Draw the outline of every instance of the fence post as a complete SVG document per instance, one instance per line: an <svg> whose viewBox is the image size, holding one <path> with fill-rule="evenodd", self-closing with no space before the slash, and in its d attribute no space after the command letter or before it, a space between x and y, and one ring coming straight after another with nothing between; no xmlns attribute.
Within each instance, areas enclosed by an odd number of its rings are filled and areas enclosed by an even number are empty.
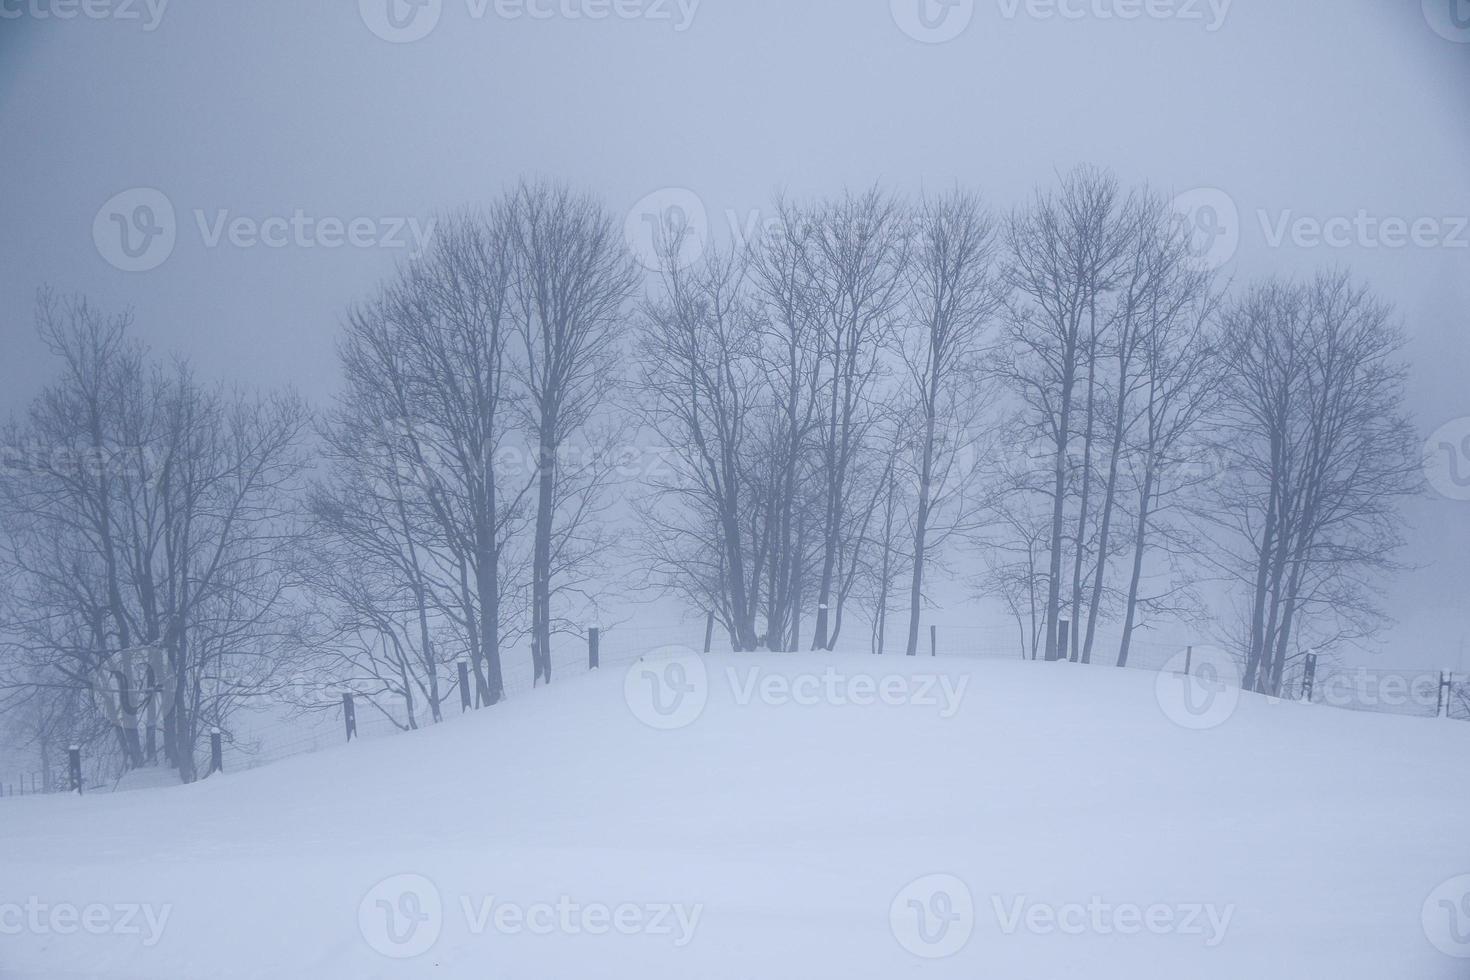
<svg viewBox="0 0 1470 980"><path fill-rule="evenodd" d="M468 663L462 660L457 663L462 714L471 709L471 696L468 667Z"/></svg>
<svg viewBox="0 0 1470 980"><path fill-rule="evenodd" d="M1186 676L1190 676L1192 669L1192 644L1186 648L1186 659L1184 672Z"/></svg>
<svg viewBox="0 0 1470 980"><path fill-rule="evenodd" d="M210 747L211 755L210 768L207 775L223 771L222 758L222 739L221 730L217 727L211 729L210 738Z"/></svg>
<svg viewBox="0 0 1470 980"><path fill-rule="evenodd" d="M346 738L350 742L357 732L353 696L350 692L344 692L342 698Z"/></svg>
<svg viewBox="0 0 1470 980"><path fill-rule="evenodd" d="M930 630L931 648L931 657L937 656L937 627L933 624L931 624L929 630Z"/></svg>
<svg viewBox="0 0 1470 980"><path fill-rule="evenodd" d="M708 655L711 651L712 639L715 619L715 615L713 611L708 611L707 616L703 652Z"/></svg>
<svg viewBox="0 0 1470 980"><path fill-rule="evenodd" d="M68 748L69 771L70 777L70 791L80 794L82 791L81 751L79 746L73 745Z"/></svg>
<svg viewBox="0 0 1470 980"><path fill-rule="evenodd" d="M1441 713L1447 718L1452 717L1453 673L1440 672L1440 681L1437 696L1436 718L1440 717Z"/></svg>
<svg viewBox="0 0 1470 980"><path fill-rule="evenodd" d="M1302 699L1309 703L1312 699L1317 658L1316 653L1309 653L1306 658L1302 686Z"/></svg>
<svg viewBox="0 0 1470 980"><path fill-rule="evenodd" d="M595 670L599 669L599 628L595 626L588 627L588 648L589 670Z"/></svg>

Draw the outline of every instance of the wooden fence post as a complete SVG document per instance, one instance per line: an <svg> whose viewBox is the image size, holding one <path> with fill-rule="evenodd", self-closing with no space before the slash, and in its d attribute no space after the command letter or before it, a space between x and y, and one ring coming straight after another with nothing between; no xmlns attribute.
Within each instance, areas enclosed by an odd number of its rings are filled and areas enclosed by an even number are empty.
<svg viewBox="0 0 1470 980"><path fill-rule="evenodd" d="M937 627L933 624L931 624L929 630L930 630L931 648L931 657L937 656Z"/></svg>
<svg viewBox="0 0 1470 980"><path fill-rule="evenodd" d="M459 685L462 713L471 709L471 694L468 667L467 661L458 661L458 670Z"/></svg>
<svg viewBox="0 0 1470 980"><path fill-rule="evenodd" d="M1192 669L1192 645L1187 647L1186 652L1186 659L1184 671L1185 675L1190 676Z"/></svg>
<svg viewBox="0 0 1470 980"><path fill-rule="evenodd" d="M1317 659L1316 653L1309 653L1306 657L1302 686L1302 699L1309 703L1312 699Z"/></svg>
<svg viewBox="0 0 1470 980"><path fill-rule="evenodd" d="M589 670L595 670L599 669L599 628L591 625L588 629L588 648Z"/></svg>
<svg viewBox="0 0 1470 980"><path fill-rule="evenodd" d="M210 746L211 756L210 767L207 775L223 771L222 758L222 734L220 729L216 727L211 730L210 737Z"/></svg>
<svg viewBox="0 0 1470 980"><path fill-rule="evenodd" d="M82 789L81 750L79 746L73 745L68 747L68 754L71 791L80 794Z"/></svg>
<svg viewBox="0 0 1470 980"><path fill-rule="evenodd" d="M343 692L342 699L346 737L349 743L357 733L353 695L349 692Z"/></svg>
<svg viewBox="0 0 1470 980"><path fill-rule="evenodd" d="M707 615L705 635L703 652L707 654L711 652L712 639L715 619L715 615L713 611L709 611Z"/></svg>

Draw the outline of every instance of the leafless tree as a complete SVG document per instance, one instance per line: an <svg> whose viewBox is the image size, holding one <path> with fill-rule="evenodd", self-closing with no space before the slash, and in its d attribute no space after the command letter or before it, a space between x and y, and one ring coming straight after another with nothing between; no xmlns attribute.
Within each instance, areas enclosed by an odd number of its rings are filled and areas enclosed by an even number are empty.
<svg viewBox="0 0 1470 980"><path fill-rule="evenodd" d="M906 209L900 200L875 190L806 208L800 213L808 238L803 273L818 332L818 361L826 404L818 440L823 498L813 649L832 649L839 636L844 587L860 557L850 551L861 541L853 526L863 516L853 509L861 494L858 486L869 432L878 413L877 386L886 368L884 353L892 349L898 305L902 302L909 233Z"/></svg>
<svg viewBox="0 0 1470 980"><path fill-rule="evenodd" d="M959 191L920 203L906 275L911 321L900 345L905 402L910 402L917 421L912 476L917 494L913 516L907 656L917 655L925 573L948 536L959 531L973 531L979 504L977 482L984 446L986 414L992 403L983 369L984 335L1002 302L993 263L997 240L993 222L975 195Z"/></svg>
<svg viewBox="0 0 1470 980"><path fill-rule="evenodd" d="M224 726L236 707L265 693L293 646L296 628L286 601L298 537L293 504L304 464L299 448L308 417L300 401L290 394L264 397L205 387L183 362L156 362L131 336L131 316L103 314L82 298L60 298L43 291L38 304L38 330L61 369L9 436L12 444L36 447L26 466L0 480L0 500L9 530L3 562L18 586L20 612L8 625L32 668L27 684L82 690L114 734L122 765L135 768L154 758L159 733L165 757L185 782L196 778L195 749L205 727Z"/></svg>
<svg viewBox="0 0 1470 980"><path fill-rule="evenodd" d="M773 231L746 251L760 313L756 321L762 334L755 353L765 372L764 454L768 461L764 477L767 514L765 638L770 649L800 649L800 624L813 563L811 545L823 515L811 489L818 481L816 442L824 418L819 311L808 273L810 267L811 227L800 209L778 198Z"/></svg>
<svg viewBox="0 0 1470 980"><path fill-rule="evenodd" d="M1142 610L1168 604L1140 593L1147 556L1156 544L1166 553L1172 544L1187 544L1184 527L1164 522L1174 502L1219 478L1218 458L1205 427L1216 407L1220 381L1217 333L1211 327L1218 299L1211 275L1187 259L1187 241L1167 217L1161 202L1153 199L1140 213L1142 224L1136 246L1130 254L1128 280L1124 287L1116 356L1119 382L1107 498L1114 501L1127 477L1133 497L1131 555L1118 664L1126 667L1132 638ZM1089 616L1087 650L1090 655L1104 568L1099 564ZM1172 599L1184 577L1182 573L1165 593ZM1110 527L1105 509L1104 528Z"/></svg>
<svg viewBox="0 0 1470 980"><path fill-rule="evenodd" d="M760 542L768 508L763 506L761 486L754 473L763 380L759 350L762 329L756 304L748 294L748 265L741 256L713 250L703 262L687 270L668 263L661 296L647 303L639 346L638 404L645 429L657 435L674 455L675 469L654 476L651 497L640 505L651 571L659 585L713 611L728 629L735 650L755 650L760 644L758 617L763 561Z"/></svg>
<svg viewBox="0 0 1470 980"><path fill-rule="evenodd" d="M535 510L532 562L531 634L535 678L548 682L551 678L551 637L553 629L553 596L559 588L575 587L604 544L596 519L603 504L599 493L607 481L606 450L614 448L619 427L593 425L597 412L610 405L610 393L619 375L615 368L618 338L627 318L627 305L640 280L634 261L610 215L598 201L557 184L523 184L512 194L506 208L505 232L513 271L508 312L521 348L515 373L525 392L520 408L534 444ZM563 457L573 438L587 443L573 460Z"/></svg>
<svg viewBox="0 0 1470 980"><path fill-rule="evenodd" d="M1068 499L1071 491L1073 436L1083 436L1082 489L1075 518L1072 602L1074 632L1081 593L1081 562L1086 543L1091 478L1096 356L1102 294L1112 286L1124 239L1116 182L1109 174L1083 167L1066 176L1059 192L1039 192L1032 203L1011 216L1006 233L1006 279L1013 298L1007 309L1006 342L997 368L1028 408L1033 430L1052 446L1050 500L1052 508L1045 622L1045 657L1057 658L1060 643L1056 632L1060 609ZM1083 405L1076 404L1078 383L1085 385ZM1078 410L1085 417L1081 432L1076 431Z"/></svg>
<svg viewBox="0 0 1470 980"><path fill-rule="evenodd" d="M508 311L512 271L503 209L484 214L467 212L440 222L430 252L401 271L375 299L352 310L339 348L347 384L327 432L327 444L344 468L343 478L384 501L371 546L385 557L397 548L398 584L412 592L420 621L420 658L432 657L427 623L431 590L468 645L478 704L495 704L505 695L501 653L513 616L520 563L512 547L531 481L504 477L497 471L498 456L514 428L513 395L508 366L512 326ZM330 519L338 532L351 513L331 491L319 499L318 519Z"/></svg>
<svg viewBox="0 0 1470 980"><path fill-rule="evenodd" d="M1225 311L1221 362L1224 402L1221 424L1230 467L1211 512L1218 534L1214 554L1248 591L1249 635L1243 655L1245 687L1278 695L1288 663L1303 652L1371 635L1382 620L1373 598L1375 573L1392 566L1392 554L1401 539L1397 502L1420 486L1422 461L1403 407L1405 370L1398 357L1404 341L1388 307L1343 272L1323 273L1308 283L1273 281L1254 287Z"/></svg>

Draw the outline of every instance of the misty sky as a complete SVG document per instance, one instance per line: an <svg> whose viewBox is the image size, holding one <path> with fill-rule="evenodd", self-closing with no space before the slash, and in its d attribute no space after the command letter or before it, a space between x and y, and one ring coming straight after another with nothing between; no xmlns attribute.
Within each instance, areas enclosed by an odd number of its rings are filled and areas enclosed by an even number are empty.
<svg viewBox="0 0 1470 980"><path fill-rule="evenodd" d="M880 183L899 191L972 185L1002 210L1074 163L1092 162L1171 194L1209 187L1238 211L1238 244L1222 271L1240 282L1273 271L1296 275L1343 263L1395 305L1411 338L1411 407L1424 436L1470 413L1470 112L1470 0L1132 0L1133 8L1165 15L1121 19L1131 0L1062 0L979 0L927 8L955 38L929 44L914 0L601 0L607 18L591 19L597 0L431 0L419 17L438 17L424 38L395 43L387 4L403 24L410 0L202 2L89 0L92 16L58 19L68 0L0 0L0 413L19 412L50 370L32 330L33 294L42 283L135 311L140 334L157 350L187 355L207 377L296 386L322 405L337 381L333 343L343 311L412 250L418 229L438 210L490 200L517 175L558 176L595 192L621 214L655 191L700 203L716 236L758 221L776 188L803 196ZM1470 504L1431 493L1409 506L1411 545L1400 557L1416 566L1392 585L1388 656L1401 666L1451 667L1470 624ZM93 236L103 204L138 187L157 190L176 213L173 251L149 272L119 270ZM1362 214L1342 247L1312 243L1310 225ZM1388 248L1382 220L1423 223L1422 241ZM355 221L360 244L324 247ZM285 246L252 242L251 228ZM1306 218L1307 236L1282 229ZM143 200L124 195L127 216Z"/></svg>

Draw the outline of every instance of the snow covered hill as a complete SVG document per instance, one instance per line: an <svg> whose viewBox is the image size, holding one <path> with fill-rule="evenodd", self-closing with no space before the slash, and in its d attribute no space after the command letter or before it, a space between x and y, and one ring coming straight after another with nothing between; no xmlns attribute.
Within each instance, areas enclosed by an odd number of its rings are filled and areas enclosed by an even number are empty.
<svg viewBox="0 0 1470 980"><path fill-rule="evenodd" d="M652 658L578 677L427 731L350 744L187 787L90 796L7 799L0 806L0 978L307 978L444 977L835 978L957 977L1446 978L1465 976L1470 948L1470 862L1469 724L1355 713L1220 692L1172 675L1063 664L809 654Z"/></svg>

